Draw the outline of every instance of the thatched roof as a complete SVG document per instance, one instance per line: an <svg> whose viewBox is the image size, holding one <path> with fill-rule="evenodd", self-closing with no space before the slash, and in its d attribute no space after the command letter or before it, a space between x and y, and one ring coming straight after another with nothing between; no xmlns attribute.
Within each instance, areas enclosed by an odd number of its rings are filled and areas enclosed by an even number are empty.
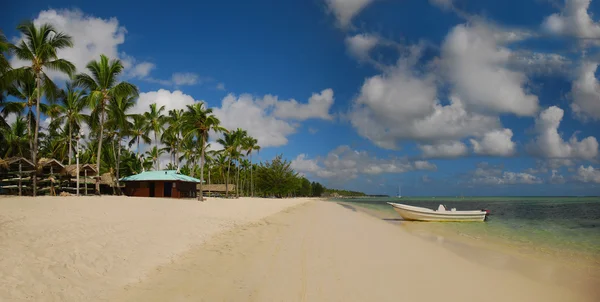
<svg viewBox="0 0 600 302"><path fill-rule="evenodd" d="M111 186L111 187L116 185L116 179L110 172L106 172L100 176L100 184L108 185Z"/></svg>
<svg viewBox="0 0 600 302"><path fill-rule="evenodd" d="M56 159L48 158L40 158L38 162L39 165L43 167L52 166L56 168L60 168L60 169L64 168L64 165L57 160Z"/></svg>
<svg viewBox="0 0 600 302"><path fill-rule="evenodd" d="M18 166L20 162L22 166L22 169L33 168L34 164L29 160L23 157L12 157L10 158L4 159L4 162L8 165L10 170L13 170L18 169Z"/></svg>
<svg viewBox="0 0 600 302"><path fill-rule="evenodd" d="M202 187L203 192L211 191L212 192L226 192L226 185L224 184L209 184L211 185L204 184ZM228 188L229 192L234 192L235 190L235 185L233 184L229 184ZM200 187L198 184L197 187L198 191L200 188Z"/></svg>
<svg viewBox="0 0 600 302"><path fill-rule="evenodd" d="M96 172L95 165L85 164L80 164L79 167L80 176L86 175L85 174L84 170L87 170L87 174L88 176L92 176L96 174ZM73 165L65 165L61 173L69 175L73 177L77 176L77 165L73 164Z"/></svg>

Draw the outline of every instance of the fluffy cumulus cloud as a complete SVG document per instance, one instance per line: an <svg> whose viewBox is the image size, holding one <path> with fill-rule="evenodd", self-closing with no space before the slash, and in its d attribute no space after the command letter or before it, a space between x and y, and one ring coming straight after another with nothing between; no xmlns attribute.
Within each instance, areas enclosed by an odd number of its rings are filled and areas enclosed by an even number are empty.
<svg viewBox="0 0 600 302"><path fill-rule="evenodd" d="M287 137L295 132L299 125L291 120L301 121L311 118L316 118L328 120L332 118L329 113L330 108L333 103L333 91L330 89L325 89L320 93L316 93L311 96L307 104L301 104L294 100L280 100L275 96L267 95L262 98L256 98L250 95L244 94L237 97L231 93L222 100L221 107L215 108L214 112L221 120L223 126L229 129L234 129L239 127L247 130L249 134L257 139L259 144L263 147L268 147L281 146L287 144Z"/></svg>
<svg viewBox="0 0 600 302"><path fill-rule="evenodd" d="M57 31L62 32L72 36L74 44L72 48L65 48L58 51L57 55L61 58L66 58L76 66L78 72L83 72L88 62L99 58L102 53L110 58L121 58L126 68L126 74L135 77L140 77L147 76L154 67L153 63L145 62L138 62L133 58L119 51L118 47L125 42L126 29L120 25L118 20L114 18L103 19L88 15L78 10L57 10L52 9L41 11L33 21L37 25L48 23L53 25ZM59 79L67 79L66 75L50 71L50 75ZM16 67L24 65L26 63L13 58L11 64Z"/></svg>
<svg viewBox="0 0 600 302"><path fill-rule="evenodd" d="M553 106L541 112L535 121L535 130L537 134L536 138L528 145L528 151L532 154L549 158L568 158L593 159L598 155L598 143L595 137L590 136L580 140L574 134L568 141L564 141L558 131L558 129L564 115L564 110L555 106Z"/></svg>
<svg viewBox="0 0 600 302"><path fill-rule="evenodd" d="M571 96L572 100L571 108L577 116L583 119L591 118L596 120L600 119L600 84L595 75L598 65L597 63L587 62L583 62L579 69L578 75L572 84Z"/></svg>
<svg viewBox="0 0 600 302"><path fill-rule="evenodd" d="M304 120L312 118L318 118L328 120L333 117L329 114L330 107L334 104L334 94L332 89L326 89L318 93L313 93L306 104L299 103L293 99L285 101L286 100L275 102L274 115L281 118L300 120Z"/></svg>
<svg viewBox="0 0 600 302"><path fill-rule="evenodd" d="M457 97L450 97L450 104L441 104L437 98L437 90L433 76L426 74L421 74L413 70L408 62L401 60L398 65L383 74L374 76L365 81L349 115L351 123L360 135L369 139L379 146L385 148L392 149L396 148L398 143L405 140L415 140L424 144L435 144L460 139L471 136L481 136L490 131L502 128L497 117L467 111L462 100Z"/></svg>
<svg viewBox="0 0 600 302"><path fill-rule="evenodd" d="M306 154L299 154L291 163L293 169L299 172L322 178L336 180L346 180L355 178L362 174L373 175L388 173L402 173L415 170L434 170L438 168L432 163L425 161L416 161L412 162L406 159L400 158L381 158L373 157L365 151L354 150L348 146L342 145L331 151L325 157L319 158L309 159Z"/></svg>
<svg viewBox="0 0 600 302"><path fill-rule="evenodd" d="M223 98L220 107L213 108L215 115L221 120L222 126L228 129L242 128L247 130L250 135L256 138L262 147L273 147L287 144L287 137L295 132L299 125L291 120L303 120L309 118L331 119L328 111L333 101L333 92L330 88L312 95L307 104L301 104L295 101L279 100L275 96L267 95L260 99L247 94L237 96L230 94ZM150 104L155 103L159 106L165 106L165 112L174 109L186 109L186 106L199 101L179 90L172 91L161 89L156 91L141 93L137 103L132 109L131 113L142 113L148 111ZM287 113L288 109L296 113ZM324 109L323 103L329 104Z"/></svg>
<svg viewBox="0 0 600 302"><path fill-rule="evenodd" d="M504 129L502 130L495 130L484 134L480 140L474 139L470 139L473 149L476 154L484 155L501 156L509 156L514 154L515 150L515 144L512 140L513 132L509 129Z"/></svg>
<svg viewBox="0 0 600 302"><path fill-rule="evenodd" d="M355 16L368 5L375 0L324 0L330 12L334 14L340 27L345 28L349 26L354 16Z"/></svg>
<svg viewBox="0 0 600 302"><path fill-rule="evenodd" d="M429 0L430 3L435 6L439 7L443 9L450 9L453 5L453 0Z"/></svg>
<svg viewBox="0 0 600 302"><path fill-rule="evenodd" d="M600 24L593 21L588 11L591 0L565 0L565 5L561 12L550 15L543 22L542 27L548 32L556 35L569 36L585 39L595 39L600 38Z"/></svg>
<svg viewBox="0 0 600 302"><path fill-rule="evenodd" d="M436 144L430 145L419 145L424 157L437 158L450 158L462 156L466 155L468 152L467 146L463 143L459 141L452 141L448 142L444 142Z"/></svg>
<svg viewBox="0 0 600 302"><path fill-rule="evenodd" d="M478 165L477 169L472 172L470 182L476 184L499 185L529 184L538 184L542 183L542 179L529 173L504 171L501 167L496 166L492 166L484 162Z"/></svg>
<svg viewBox="0 0 600 302"><path fill-rule="evenodd" d="M348 49L349 54L361 61L366 61L369 57L369 52L378 44L379 40L377 36L366 34L358 34L353 36L346 38L345 42Z"/></svg>
<svg viewBox="0 0 600 302"><path fill-rule="evenodd" d="M528 80L524 73L509 68L512 61L512 51L502 45L512 41L522 39L522 33L503 31L480 22L469 25L459 25L452 29L446 38L442 46L441 68L446 79L452 86L452 91L469 107L481 112L498 113L511 113L522 116L532 116L538 111L538 97L526 91L525 86Z"/></svg>
<svg viewBox="0 0 600 302"><path fill-rule="evenodd" d="M576 179L582 182L589 183L600 183L600 169L597 169L591 166L585 167L583 165L578 168L577 173L575 176Z"/></svg>

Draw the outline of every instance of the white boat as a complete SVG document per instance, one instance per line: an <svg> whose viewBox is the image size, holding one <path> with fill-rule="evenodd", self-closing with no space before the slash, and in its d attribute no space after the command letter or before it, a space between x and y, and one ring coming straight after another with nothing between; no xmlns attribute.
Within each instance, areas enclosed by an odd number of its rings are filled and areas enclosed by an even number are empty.
<svg viewBox="0 0 600 302"><path fill-rule="evenodd" d="M432 209L388 202L394 209L404 220L417 221L441 221L464 222L484 221L489 213L488 210L458 211L454 208L447 210L441 203L437 210L432 210Z"/></svg>

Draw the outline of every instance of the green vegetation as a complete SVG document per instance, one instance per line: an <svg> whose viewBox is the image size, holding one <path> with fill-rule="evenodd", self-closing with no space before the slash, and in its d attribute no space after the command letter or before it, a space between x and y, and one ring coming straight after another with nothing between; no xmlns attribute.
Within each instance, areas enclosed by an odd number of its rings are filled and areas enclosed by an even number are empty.
<svg viewBox="0 0 600 302"><path fill-rule="evenodd" d="M271 196L280 197L303 196L363 196L363 193L329 189L298 174L291 167L291 163L280 155L269 161L254 164L251 156L261 151L258 140L249 135L246 129L224 129L221 122L202 101L182 109L166 111L164 106L150 104L145 113L137 114L130 112L136 104L139 92L137 86L118 80L124 69L122 62L103 55L87 64L85 72L75 74L75 66L66 59L56 57L57 50L70 47L76 42L66 33L57 32L51 25L45 24L38 26L29 21L17 26L25 38L15 46L9 42L0 31L0 154L1 158L26 157L38 166L40 158L53 158L64 164L73 164L78 153L81 164L96 164L101 174L109 173L117 179L147 170L172 169L205 180L210 184L226 184L228 196L230 184L235 184L235 196ZM60 88L45 74L49 69L68 75L70 79ZM217 142L225 148L219 151L208 151L209 132L218 134ZM11 55L30 63L22 68L11 68L8 59ZM40 119L42 113L51 120L49 126L41 130ZM166 166L160 167L160 159L168 154L170 159ZM11 114L17 118L10 126L5 119ZM35 197L37 188L34 177L32 186ZM89 133L81 137L82 129L89 129ZM150 149L142 152L143 143ZM82 150L76 150L78 140Z"/></svg>

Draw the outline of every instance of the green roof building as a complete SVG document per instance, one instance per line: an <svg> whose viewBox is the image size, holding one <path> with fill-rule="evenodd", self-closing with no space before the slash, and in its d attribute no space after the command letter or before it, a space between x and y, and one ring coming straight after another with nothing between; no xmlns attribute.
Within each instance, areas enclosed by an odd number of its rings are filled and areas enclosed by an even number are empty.
<svg viewBox="0 0 600 302"><path fill-rule="evenodd" d="M162 170L160 171L146 171L139 174L124 177L119 180L125 184L125 194L129 196L148 197L191 198L197 195L196 185L200 180L177 172L176 170Z"/></svg>

